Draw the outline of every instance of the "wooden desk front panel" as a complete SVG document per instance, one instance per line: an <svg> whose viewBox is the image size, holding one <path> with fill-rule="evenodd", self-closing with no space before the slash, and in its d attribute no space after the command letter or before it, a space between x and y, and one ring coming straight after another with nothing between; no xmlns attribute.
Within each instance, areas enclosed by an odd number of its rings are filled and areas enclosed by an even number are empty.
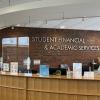
<svg viewBox="0 0 100 100"><path fill-rule="evenodd" d="M3 100L26 100L26 78L24 77L12 76L10 75L11 76L6 75L8 76L4 75L0 75L0 99Z"/></svg>
<svg viewBox="0 0 100 100"><path fill-rule="evenodd" d="M49 77L51 78L32 77L19 76L5 75L0 75L0 100L100 100L100 80L92 80L76 79L72 79L54 78Z"/></svg>
<svg viewBox="0 0 100 100"><path fill-rule="evenodd" d="M11 76L1 75L0 78L0 85L2 86L6 86L16 88L20 88L25 89L26 87L26 78L25 77L13 76L9 75Z"/></svg>
<svg viewBox="0 0 100 100"><path fill-rule="evenodd" d="M26 99L31 100L44 100L46 97L46 100L54 100L52 99L59 100L63 100L61 99L66 100L100 100L100 84L99 86L100 81L96 80L85 80L79 79L81 80L73 79L64 79L48 78L34 78L31 82L31 78L28 78L28 98Z"/></svg>

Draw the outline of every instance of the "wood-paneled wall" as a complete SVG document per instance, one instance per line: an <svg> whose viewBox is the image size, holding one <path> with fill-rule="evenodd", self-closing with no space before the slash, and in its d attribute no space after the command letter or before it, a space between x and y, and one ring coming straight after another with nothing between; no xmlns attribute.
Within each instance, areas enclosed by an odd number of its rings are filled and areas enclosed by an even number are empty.
<svg viewBox="0 0 100 100"><path fill-rule="evenodd" d="M29 54L32 60L37 59L41 59L41 63L45 64L45 63L55 67L62 63L66 63L70 65L73 63L71 62L82 62L87 63L91 61L93 60L91 59L97 59L95 58L100 57L100 51L94 51L96 50L92 51L91 50L83 51L78 51L80 50L72 51L74 50L70 51L71 50L67 51L63 50L63 51L60 50L56 51L58 50L53 51L49 50L50 51L46 51L43 49L45 45L45 43L33 42L32 41L32 37L62 37L75 38L79 37L77 38L84 38L86 40L86 44L83 45L96 45L100 46L100 32L98 31L93 31L79 30L63 29L55 29L39 28L31 28L19 27L15 27L12 31L11 27L7 28L6 28L2 30L0 30L0 44L2 39L2 38L7 37L14 37L25 36L29 36L30 38ZM62 44L51 42L50 45L55 44L60 45ZM0 47L0 52L1 50L0 54L1 56L2 48L1 44ZM81 44L77 44L75 45L79 45ZM70 44L73 45L73 43Z"/></svg>

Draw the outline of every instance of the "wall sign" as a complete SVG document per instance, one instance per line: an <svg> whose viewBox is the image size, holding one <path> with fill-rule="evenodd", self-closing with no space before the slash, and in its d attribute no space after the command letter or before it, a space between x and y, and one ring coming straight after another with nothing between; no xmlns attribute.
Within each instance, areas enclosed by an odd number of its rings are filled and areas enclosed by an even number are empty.
<svg viewBox="0 0 100 100"><path fill-rule="evenodd" d="M82 51L99 51L100 50L100 46L95 44L88 44L88 42L91 43L91 41L87 40L84 38L77 37L73 38L70 38L66 37L68 38L64 37L32 37L32 42L37 43L43 43L44 45L43 49L46 50L52 50L57 51L57 50L61 51L65 50L63 51L77 51L75 50Z"/></svg>

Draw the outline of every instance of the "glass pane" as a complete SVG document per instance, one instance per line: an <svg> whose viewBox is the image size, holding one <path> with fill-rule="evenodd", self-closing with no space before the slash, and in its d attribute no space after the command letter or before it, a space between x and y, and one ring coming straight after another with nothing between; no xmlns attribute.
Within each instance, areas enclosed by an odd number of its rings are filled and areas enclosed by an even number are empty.
<svg viewBox="0 0 100 100"><path fill-rule="evenodd" d="M10 38L3 38L2 41L2 51L3 63L7 63L10 64L10 62L17 62L17 37L10 37L12 38L8 37Z"/></svg>
<svg viewBox="0 0 100 100"><path fill-rule="evenodd" d="M13 45L17 45L17 38L4 38L3 37L2 42L3 47L5 45L9 46Z"/></svg>
<svg viewBox="0 0 100 100"><path fill-rule="evenodd" d="M27 46L29 46L29 37L19 37L18 40L18 45Z"/></svg>
<svg viewBox="0 0 100 100"><path fill-rule="evenodd" d="M27 58L29 55L29 37L18 37L18 55L17 53L18 57L19 68L19 72L25 72L27 68L27 67L24 63L24 62Z"/></svg>

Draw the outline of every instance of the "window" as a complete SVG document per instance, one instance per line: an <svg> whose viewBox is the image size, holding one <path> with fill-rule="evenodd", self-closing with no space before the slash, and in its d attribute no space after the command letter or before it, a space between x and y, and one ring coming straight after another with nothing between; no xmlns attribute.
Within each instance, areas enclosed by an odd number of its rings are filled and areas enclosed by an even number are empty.
<svg viewBox="0 0 100 100"><path fill-rule="evenodd" d="M19 37L18 40L18 45L21 46L29 46L29 37Z"/></svg>
<svg viewBox="0 0 100 100"><path fill-rule="evenodd" d="M4 38L3 37L2 42L3 47L4 45L7 46L5 45L10 46L12 46L10 45L15 46L17 45L17 38Z"/></svg>

